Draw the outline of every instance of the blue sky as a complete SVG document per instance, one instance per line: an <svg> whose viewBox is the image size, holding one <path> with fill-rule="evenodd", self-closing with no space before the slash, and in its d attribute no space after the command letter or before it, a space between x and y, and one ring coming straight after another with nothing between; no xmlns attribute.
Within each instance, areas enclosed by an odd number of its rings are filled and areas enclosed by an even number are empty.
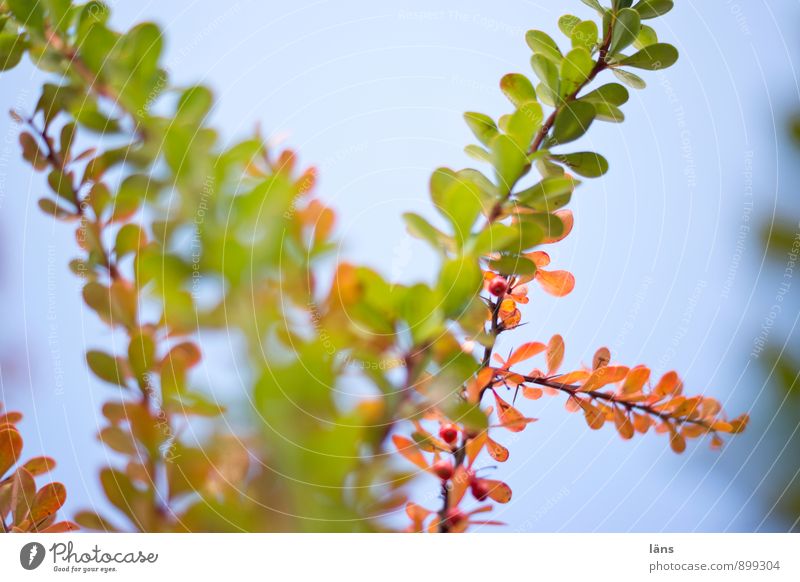
<svg viewBox="0 0 800 582"><path fill-rule="evenodd" d="M800 3L732 0L695 4L679 0L674 11L655 24L661 38L678 46L682 58L671 70L647 75L648 89L631 95L624 125L596 125L581 145L605 154L612 166L608 176L582 185L572 202L577 224L572 235L552 251L554 265L574 272L578 283L572 295L558 300L536 292L528 313L532 323L510 336L507 346L560 333L567 339L567 362L578 365L604 344L624 364L646 363L659 372L679 369L689 390L718 397L733 413L750 409L767 423L776 404L750 351L757 329L766 316L780 275L764 265L755 223L785 210L790 201L785 184L792 158L786 154L784 119L799 101L796 74ZM524 31L537 27L554 33L558 15L568 11L588 18L589 10L580 2L462 2L434 7L423 1L380 3L301 0L277 5L252 0L171 2L111 2L118 27L150 18L164 27L168 38L166 63L175 84L208 83L219 99L212 118L228 138L247 134L259 122L266 134L284 135L306 163L320 166L319 193L340 212L341 256L372 265L396 280L430 279L435 273L432 254L406 234L399 214L410 209L432 215L427 195L427 176L438 166L462 167L472 163L461 151L471 137L460 116L467 109L497 116L510 110L496 83L507 71L530 72ZM512 531L746 531L781 528L763 500L776 450L754 430L715 453L694 442L683 456L671 454L665 438L654 435L624 443L611 430L593 432L557 398L530 403L527 412L541 419L514 439L511 460L496 472L512 484L516 500L498 515ZM28 446L61 459L58 477L68 483L72 510L98 497L96 473L106 454L94 439L96 413L109 390L90 379L83 365L83 350L107 340L101 327L81 308L78 285L65 266L76 253L68 228L49 223L34 206L45 187L17 158L16 130L4 116L0 122L0 211L3 298L8 310L2 333L3 399L27 413ZM27 62L1 80L0 109L31 106L41 78ZM772 336L778 341L794 324L795 312L781 315Z"/></svg>

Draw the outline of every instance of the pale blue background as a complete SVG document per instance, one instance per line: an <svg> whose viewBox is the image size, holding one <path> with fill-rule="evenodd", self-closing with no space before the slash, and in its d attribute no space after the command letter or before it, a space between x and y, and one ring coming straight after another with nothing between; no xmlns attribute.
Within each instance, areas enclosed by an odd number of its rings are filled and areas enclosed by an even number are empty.
<svg viewBox="0 0 800 582"><path fill-rule="evenodd" d="M561 397L526 404L526 412L541 419L513 441L512 458L496 474L512 483L516 500L498 514L511 531L742 531L786 529L765 500L776 471L797 468L797 460L776 457L784 438L779 432L760 440L777 404L750 354L757 328L768 312L781 274L762 265L762 251L755 230L743 236L741 254L736 243L746 212L747 160L752 153L754 219L776 213L777 185L784 184L794 159L786 150L784 119L799 101L794 61L798 54L799 2L734 1L679 2L674 12L656 24L662 39L677 44L683 58L666 73L647 74L648 90L633 94L623 126L597 125L584 145L605 153L613 170L604 178L581 187L572 204L577 219L574 234L553 250L554 264L572 271L578 280L574 294L560 300L533 293L532 323L518 332L515 341L565 335L569 363L587 362L595 348L606 344L623 363L647 363L657 370L680 369L690 392L707 389L732 411L753 410L754 429L717 454L694 442L683 456L672 455L664 437L653 435L623 443L611 429L591 433L580 417L566 414ZM412 208L430 215L426 179L435 166L470 164L461 150L471 137L460 119L464 109L499 114L509 109L496 84L506 71L529 72L524 33L530 27L554 31L557 17L565 11L588 17L589 11L581 2L423 2L261 2L241 0L232 2L111 2L118 27L153 18L168 31L167 64L176 83L209 82L220 99L213 116L227 137L248 133L258 121L267 133L288 133L287 143L300 149L303 161L321 166L320 194L340 211L344 256L373 265L400 281L433 276L432 255L405 233L399 213ZM0 224L2 228L2 398L25 412L28 451L44 450L61 461L56 476L69 485L71 511L100 498L96 474L105 454L94 438L97 410L111 390L90 379L82 364L85 347L107 343L101 327L81 307L78 284L65 265L77 253L68 227L50 224L34 207L44 183L19 161L15 129L4 115L0 124ZM27 63L0 79L0 109L32 106L41 76ZM784 312L770 338L779 340L795 325L796 313Z"/></svg>

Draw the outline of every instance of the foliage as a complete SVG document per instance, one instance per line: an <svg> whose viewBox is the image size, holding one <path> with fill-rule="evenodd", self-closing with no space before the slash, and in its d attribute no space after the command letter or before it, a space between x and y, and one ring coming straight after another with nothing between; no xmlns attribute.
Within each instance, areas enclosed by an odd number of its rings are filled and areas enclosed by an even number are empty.
<svg viewBox="0 0 800 582"><path fill-rule="evenodd" d="M22 414L18 412L4 412L0 404L0 528L4 532L31 532L54 533L73 531L79 527L70 521L56 521L58 512L66 500L66 490L62 483L52 482L37 488L36 477L47 474L55 467L55 461L51 457L41 456L32 458L20 464L24 442L16 425L22 420Z"/></svg>
<svg viewBox="0 0 800 582"><path fill-rule="evenodd" d="M118 521L140 531L383 530L383 516L405 506L413 530L454 532L494 521L481 519L491 503L468 513L459 508L468 491L479 501L508 502L513 494L506 483L478 476L474 466L481 452L505 462L510 452L493 437L501 429L519 433L534 421L509 402L511 391L531 400L563 392L569 410L582 412L591 429L613 423L623 439L653 429L669 435L672 449L683 452L687 439L709 434L717 447L720 433L737 433L746 426L747 416L727 420L712 397L684 395L678 375L669 371L651 387L649 368L614 364L607 349L599 349L590 368L559 373L565 352L562 337L523 344L505 360L493 352L498 335L523 325L520 305L530 302L530 284L559 297L575 286L570 272L549 269L550 258L540 247L560 241L572 230L573 214L565 208L582 178L602 177L609 165L601 154L569 148L596 122L621 122L629 90L614 81L588 91L595 78L608 71L630 88L643 88L646 82L630 69L657 70L671 66L679 55L642 21L658 17L673 7L669 0L615 1L611 8L583 0L598 13L598 22L565 15L558 23L571 45L565 53L547 33L531 30L526 37L537 82L513 72L499 83L514 109L496 120L477 112L464 117L479 143L465 150L492 171L437 169L430 179L431 200L448 225L444 231L419 214L405 214L409 232L430 244L442 260L436 284L390 284L375 270L346 263L337 264L331 284L323 282L318 269L333 247L334 212L313 195L314 169L301 169L295 154L266 143L257 133L226 148L206 121L214 100L206 87L173 88L160 62L163 39L157 26L144 22L121 34L108 27L108 7L93 0L81 6L62 0L33 3L17 0L1 4L2 64L11 69L26 52L37 67L53 74L31 114L13 113L28 129L20 137L24 159L46 176L52 193L38 202L43 211L74 227L82 255L70 265L84 281L83 300L126 349L116 353L94 348L86 354L88 367L115 392L102 409L106 424L98 436L119 461L99 474L115 517L80 512L75 521L89 529L114 530ZM254 422L233 428L192 372L202 360L196 334L215 330L238 335L246 346L248 399L256 411ZM434 474L441 484L441 507L430 510L407 501L406 484L416 475L387 454L395 449L417 469ZM372 392L352 404L335 396L357 376L369 380ZM521 373L520 365L541 354L544 367Z"/></svg>

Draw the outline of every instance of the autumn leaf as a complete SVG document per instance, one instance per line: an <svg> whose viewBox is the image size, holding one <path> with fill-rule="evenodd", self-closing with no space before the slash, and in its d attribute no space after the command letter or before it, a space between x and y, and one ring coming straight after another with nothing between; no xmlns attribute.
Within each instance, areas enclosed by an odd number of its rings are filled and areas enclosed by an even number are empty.
<svg viewBox="0 0 800 582"><path fill-rule="evenodd" d="M424 456L419 450L417 446L413 441L399 435L393 435L392 439L400 454L412 463L421 469L426 471L430 468Z"/></svg>
<svg viewBox="0 0 800 582"><path fill-rule="evenodd" d="M562 364L565 352L565 346L563 338L559 335L554 335L550 340L547 347L547 353L546 358L548 371L548 375L552 375L556 373Z"/></svg>

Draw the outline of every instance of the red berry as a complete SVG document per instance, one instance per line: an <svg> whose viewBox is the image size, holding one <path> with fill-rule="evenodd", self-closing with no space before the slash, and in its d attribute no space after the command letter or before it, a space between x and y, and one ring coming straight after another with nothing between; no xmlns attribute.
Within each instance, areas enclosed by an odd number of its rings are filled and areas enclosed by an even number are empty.
<svg viewBox="0 0 800 582"><path fill-rule="evenodd" d="M488 289L491 294L495 296L500 297L505 295L508 288L508 284L507 280L503 277L498 275L491 279L489 283Z"/></svg>
<svg viewBox="0 0 800 582"><path fill-rule="evenodd" d="M439 435L446 443L451 444L455 443L458 437L458 427L451 423L446 423L440 428Z"/></svg>
<svg viewBox="0 0 800 582"><path fill-rule="evenodd" d="M439 460L433 464L432 469L435 474L441 479L445 481L450 479L453 475L453 468L452 463L446 460Z"/></svg>
<svg viewBox="0 0 800 582"><path fill-rule="evenodd" d="M445 516L445 524L449 527L455 527L464 522L467 518L466 514L457 507L451 507L446 511Z"/></svg>
<svg viewBox="0 0 800 582"><path fill-rule="evenodd" d="M488 488L483 481L478 479L473 479L470 485L470 489L473 496L479 501L485 500L488 496L489 492Z"/></svg>

